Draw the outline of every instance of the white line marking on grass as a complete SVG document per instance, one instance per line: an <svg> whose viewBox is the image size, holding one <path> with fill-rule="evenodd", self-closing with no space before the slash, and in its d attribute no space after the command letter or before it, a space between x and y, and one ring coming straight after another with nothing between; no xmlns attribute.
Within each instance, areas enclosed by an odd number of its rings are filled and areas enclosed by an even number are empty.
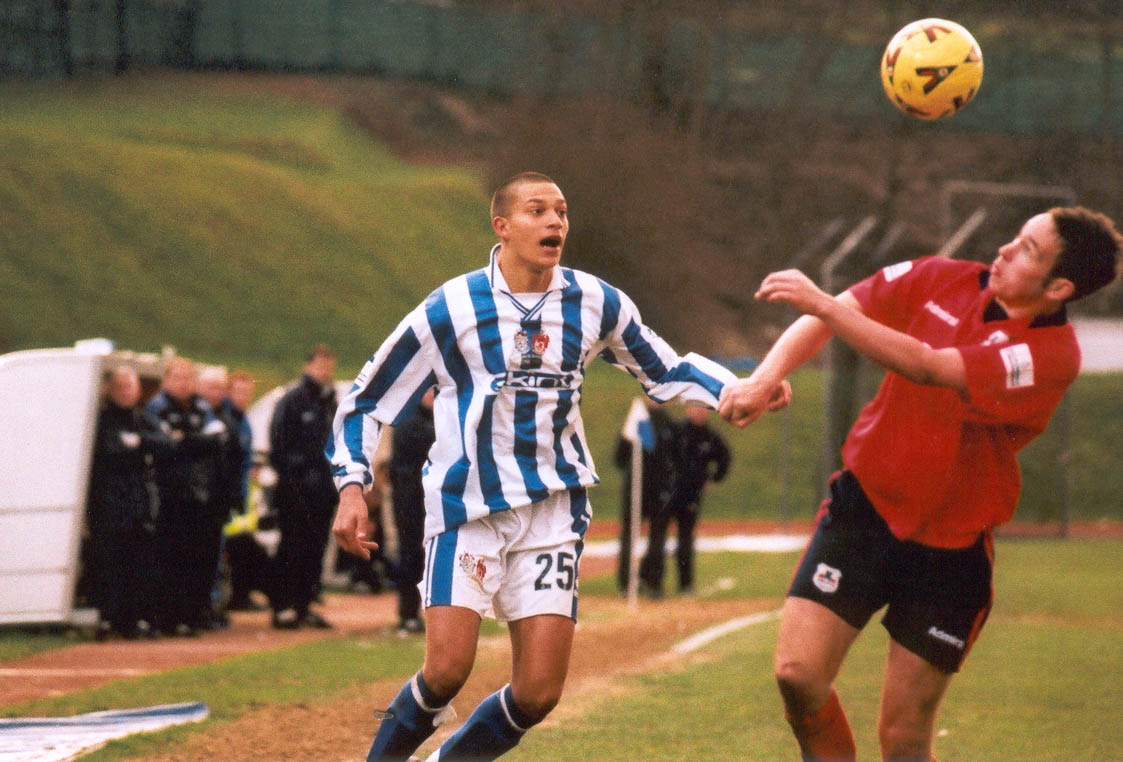
<svg viewBox="0 0 1123 762"><path fill-rule="evenodd" d="M146 670L127 668L83 668L79 669L59 668L0 668L0 677L74 677L97 676L138 676L150 673Z"/></svg>
<svg viewBox="0 0 1123 762"><path fill-rule="evenodd" d="M674 654L686 654L696 650L731 632L778 618L780 614L780 609L769 611L761 612L736 618L711 627L696 634L674 645L671 650Z"/></svg>
<svg viewBox="0 0 1123 762"><path fill-rule="evenodd" d="M808 536L792 534L762 534L760 535L736 535L700 537L696 540L696 551L703 552L733 551L738 552L788 552L802 549L807 544ZM615 557L619 555L619 543L617 539L586 542L583 551L583 556L592 557ZM641 536L636 552L641 555L646 552L647 538ZM675 543L668 542L667 555L674 554Z"/></svg>

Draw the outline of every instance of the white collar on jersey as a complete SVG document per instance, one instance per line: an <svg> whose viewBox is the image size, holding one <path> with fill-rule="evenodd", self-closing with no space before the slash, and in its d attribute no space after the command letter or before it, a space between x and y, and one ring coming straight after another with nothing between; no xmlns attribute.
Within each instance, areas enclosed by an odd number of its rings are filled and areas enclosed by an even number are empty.
<svg viewBox="0 0 1123 762"><path fill-rule="evenodd" d="M487 272L488 278L493 290L499 291L506 294L512 294L511 290L506 281L498 264L497 257L500 244L496 243L490 251L490 262ZM568 287L569 283L563 274L561 266L554 266L551 282L546 291L563 290Z"/></svg>

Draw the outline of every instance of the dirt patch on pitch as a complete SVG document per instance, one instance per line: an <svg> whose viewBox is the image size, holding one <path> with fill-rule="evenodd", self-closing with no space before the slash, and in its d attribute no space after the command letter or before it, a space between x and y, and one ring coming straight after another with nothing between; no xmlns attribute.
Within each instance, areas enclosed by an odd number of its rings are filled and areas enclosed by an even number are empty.
<svg viewBox="0 0 1123 762"><path fill-rule="evenodd" d="M400 679L375 683L341 695L329 703L271 706L248 711L236 720L193 734L166 755L145 757L150 762L182 762L221 759L234 762L280 758L297 762L352 762L363 759L377 726L372 710L387 706L402 685ZM691 599L644 601L632 612L623 602L604 598L583 599L583 613L576 635L566 693L549 724L600 699L616 678L664 662L673 644L713 624L766 609L769 604L759 601L707 601L704 606ZM509 645L505 634L482 639L472 676L453 704L462 720L480 700L510 680ZM421 759L459 725L458 720L439 732L421 748Z"/></svg>
<svg viewBox="0 0 1123 762"><path fill-rule="evenodd" d="M209 663L252 651L275 650L314 640L377 632L396 623L396 597L392 595L329 594L320 610L335 626L330 630L281 631L271 628L269 612L233 612L229 629L203 633L196 637L165 637L154 640L110 640L102 642L88 641L0 664L0 705L56 696L121 680L181 667Z"/></svg>

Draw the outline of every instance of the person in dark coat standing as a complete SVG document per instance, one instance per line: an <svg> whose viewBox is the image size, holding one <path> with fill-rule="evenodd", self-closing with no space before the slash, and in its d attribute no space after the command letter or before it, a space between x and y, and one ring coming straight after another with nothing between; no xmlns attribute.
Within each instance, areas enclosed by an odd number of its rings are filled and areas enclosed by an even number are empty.
<svg viewBox="0 0 1123 762"><path fill-rule="evenodd" d="M695 531L705 487L708 483L721 481L727 474L731 458L730 450L724 439L707 425L708 409L692 406L687 408L685 420L678 424L677 459L677 480L665 510L651 518L648 551L644 559L643 580L661 590L665 566L665 540L669 523L673 520L677 526L676 563L678 574L678 590L680 594L689 594L693 592Z"/></svg>
<svg viewBox="0 0 1123 762"><path fill-rule="evenodd" d="M233 511L238 527L227 531L225 538L225 555L230 571L231 594L227 606L228 610L257 610L261 606L251 598L252 591L260 591L268 596L274 579L272 559L254 534L257 527L256 507L249 502L251 477L255 469L253 435L246 412L254 398L255 380L252 374L245 370L234 370L229 377L229 394L223 404L235 423L236 438L241 452L239 459L238 490Z"/></svg>
<svg viewBox="0 0 1123 762"><path fill-rule="evenodd" d="M243 412L232 403L230 396L231 380L226 368L222 366L206 366L199 373L199 394L210 407L214 415L225 427L228 435L215 454L213 487L207 529L207 537L212 537L219 551L216 557L215 579L208 613L208 627L218 629L229 625L222 580L227 574L228 565L223 559L228 549L224 529L231 517L244 513L247 495L246 477L248 473L248 462L252 457L249 425Z"/></svg>
<svg viewBox="0 0 1123 762"><path fill-rule="evenodd" d="M433 414L433 400L436 389L429 389L422 398L414 415L393 429L392 450L389 467L393 513L398 535L399 559L395 570L399 601L399 634L419 633L425 629L420 615L421 598L418 588L424 569L423 547L425 510L422 480L422 471L435 438Z"/></svg>
<svg viewBox="0 0 1123 762"><path fill-rule="evenodd" d="M674 490L677 466L677 425L673 418L657 403L645 397L655 442L650 450L645 449L642 458L641 519L649 520L664 511ZM615 452L615 465L625 471L621 509L620 551L618 558L617 581L618 590L623 593L627 592L630 575L631 551L631 465L632 443L620 435ZM640 591L646 596L658 598L661 594L659 580L653 577L652 571L641 566L639 571Z"/></svg>
<svg viewBox="0 0 1123 762"><path fill-rule="evenodd" d="M197 377L194 362L178 356L170 362L165 372L162 389L148 404L147 411L167 425L177 445L172 457L157 472L161 505L157 531L161 600L158 628L166 634L191 635L211 625L211 594L218 562L220 525L215 518L218 509L215 502L216 459L227 438L226 426L214 416L209 405L196 393Z"/></svg>
<svg viewBox="0 0 1123 762"><path fill-rule="evenodd" d="M234 407L229 398L229 376L226 369L220 366L209 366L202 369L199 376L199 394L210 407L215 418L223 422L229 434L216 453L213 498L214 514L221 514L222 522L226 522L232 513L239 513L243 510L246 494L245 477L248 460L252 458L252 452L248 451L249 441L245 438L248 424L242 411Z"/></svg>
<svg viewBox="0 0 1123 762"><path fill-rule="evenodd" d="M276 560L276 579L271 601L273 626L284 630L305 626L327 628L330 624L310 608L319 591L324 556L338 499L330 464L324 453L330 434L337 403L333 382L336 360L333 350L325 345L316 345L308 355L301 380L284 395L275 408L270 427L271 461L278 478L272 499L281 535Z"/></svg>
<svg viewBox="0 0 1123 762"><path fill-rule="evenodd" d="M155 478L155 466L158 458L167 457L174 445L171 438L154 419L138 408L141 392L139 377L133 368L123 364L111 370L105 403L99 411L87 501L87 523L90 541L89 575L92 583L92 603L98 609L102 622L101 634L114 633L128 639L149 635L154 614L154 582L151 571L155 561L155 529L159 503Z"/></svg>

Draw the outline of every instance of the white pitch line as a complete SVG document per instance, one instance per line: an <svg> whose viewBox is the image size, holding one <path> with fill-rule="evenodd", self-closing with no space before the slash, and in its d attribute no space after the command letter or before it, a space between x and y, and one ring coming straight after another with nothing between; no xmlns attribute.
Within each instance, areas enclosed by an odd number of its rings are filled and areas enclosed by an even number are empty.
<svg viewBox="0 0 1123 762"><path fill-rule="evenodd" d="M670 650L677 654L686 654L698 649L731 632L778 618L780 614L780 609L769 611L761 612L736 618L709 628L675 644Z"/></svg>
<svg viewBox="0 0 1123 762"><path fill-rule="evenodd" d="M695 548L699 553L724 551L745 552L788 552L802 549L807 544L808 536L800 534L760 534L750 535L704 536L697 538ZM619 540L613 539L587 542L582 553L583 557L615 557L619 555ZM641 555L646 552L647 537L640 537L636 552ZM668 542L667 555L673 554L675 543Z"/></svg>
<svg viewBox="0 0 1123 762"><path fill-rule="evenodd" d="M149 671L131 668L83 668L79 669L61 668L0 668L0 677L75 677L98 676L137 676L149 674Z"/></svg>

